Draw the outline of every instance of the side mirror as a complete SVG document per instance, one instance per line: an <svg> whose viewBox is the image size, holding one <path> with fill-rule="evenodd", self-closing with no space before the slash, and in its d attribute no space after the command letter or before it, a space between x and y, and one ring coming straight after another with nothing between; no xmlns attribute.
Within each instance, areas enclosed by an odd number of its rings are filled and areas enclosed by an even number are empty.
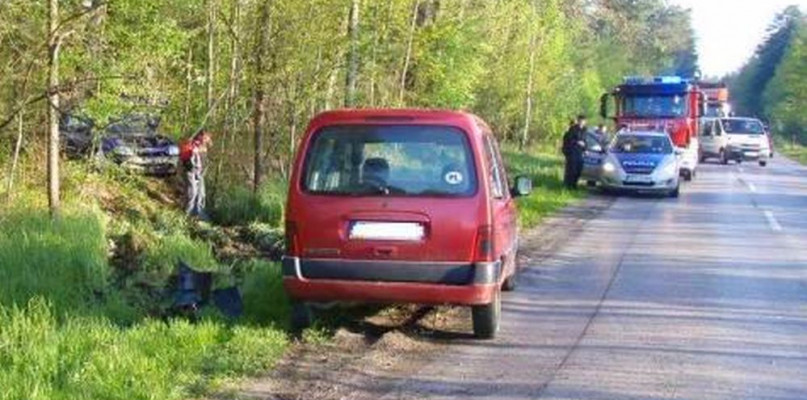
<svg viewBox="0 0 807 400"><path fill-rule="evenodd" d="M516 176L514 184L511 190L511 195L514 197L520 197L529 195L532 191L532 180L525 176Z"/></svg>
<svg viewBox="0 0 807 400"><path fill-rule="evenodd" d="M684 153L684 149L676 147L674 151L674 153L678 156L682 156Z"/></svg>

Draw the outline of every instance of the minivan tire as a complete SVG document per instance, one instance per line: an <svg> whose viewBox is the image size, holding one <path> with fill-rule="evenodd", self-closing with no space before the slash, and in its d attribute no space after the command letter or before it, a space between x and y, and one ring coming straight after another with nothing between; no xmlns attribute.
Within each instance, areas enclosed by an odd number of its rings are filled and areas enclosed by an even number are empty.
<svg viewBox="0 0 807 400"><path fill-rule="evenodd" d="M496 288L492 302L484 305L472 306L472 315L473 329L475 337L481 339L493 339L499 328L501 313L501 290Z"/></svg>
<svg viewBox="0 0 807 400"><path fill-rule="evenodd" d="M293 333L298 334L307 328L311 326L313 319L311 308L308 304L298 301L293 301L291 305L291 329Z"/></svg>
<svg viewBox="0 0 807 400"><path fill-rule="evenodd" d="M767 162L765 161L759 161L759 165L762 167L765 167L767 164Z"/></svg>
<svg viewBox="0 0 807 400"><path fill-rule="evenodd" d="M724 150L722 149L721 148L719 155L719 157L721 164L726 165L728 164L728 158Z"/></svg>

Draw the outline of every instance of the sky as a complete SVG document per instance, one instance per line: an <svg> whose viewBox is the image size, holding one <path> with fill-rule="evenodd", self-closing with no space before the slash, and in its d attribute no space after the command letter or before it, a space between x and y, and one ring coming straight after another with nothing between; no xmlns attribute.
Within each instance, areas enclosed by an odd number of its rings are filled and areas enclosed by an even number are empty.
<svg viewBox="0 0 807 400"><path fill-rule="evenodd" d="M692 18L697 40L700 68L705 77L721 77L740 68L753 53L757 45L764 39L766 29L777 13L792 4L799 5L802 11L807 11L807 0L670 0L670 3L692 9Z"/></svg>

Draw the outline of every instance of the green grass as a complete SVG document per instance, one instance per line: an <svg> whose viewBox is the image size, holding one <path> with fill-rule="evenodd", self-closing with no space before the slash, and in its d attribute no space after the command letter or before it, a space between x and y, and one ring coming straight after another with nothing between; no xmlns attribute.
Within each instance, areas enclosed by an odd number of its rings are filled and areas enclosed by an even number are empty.
<svg viewBox="0 0 807 400"><path fill-rule="evenodd" d="M59 219L51 220L43 208L13 208L0 211L0 399L182 399L205 394L234 379L263 372L271 367L285 351L289 341L285 326L288 314L288 303L280 287L280 273L277 264L254 261L223 267L216 263L209 245L180 233L177 227L162 231L142 221L112 222L96 209L68 207ZM214 313L206 314L199 323L192 324L184 320L156 320L149 317L155 305L142 287L160 288L180 256L201 269L238 272L231 279L242 283L246 314L239 321L228 321ZM108 240L112 224L140 242L137 262L138 272L119 282L119 272L108 261Z"/></svg>
<svg viewBox="0 0 807 400"><path fill-rule="evenodd" d="M287 187L283 181L271 181L262 185L256 193L244 186L229 186L223 185L217 188L214 200L210 202L208 210L213 220L218 224L226 226L239 225L246 225L256 222L278 225L282 219L287 191Z"/></svg>
<svg viewBox="0 0 807 400"><path fill-rule="evenodd" d="M797 142L792 142L792 141L777 137L775 149L774 150L779 153L783 154L789 158L802 164L807 164L807 147Z"/></svg>
<svg viewBox="0 0 807 400"><path fill-rule="evenodd" d="M522 227L529 228L538 225L543 219L556 211L585 197L585 190L571 191L566 189L563 184L564 161L562 156L538 149L533 149L526 152L520 152L506 148L503 152L503 157L511 180L519 175L529 176L533 182L533 193L529 196L518 199L517 203L519 208L519 221Z"/></svg>

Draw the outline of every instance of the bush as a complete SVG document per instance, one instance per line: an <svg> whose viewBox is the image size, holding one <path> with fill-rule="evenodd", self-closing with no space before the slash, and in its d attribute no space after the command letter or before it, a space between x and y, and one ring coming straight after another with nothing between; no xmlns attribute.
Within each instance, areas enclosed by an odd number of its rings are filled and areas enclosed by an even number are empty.
<svg viewBox="0 0 807 400"><path fill-rule="evenodd" d="M266 223L276 226L280 224L284 211L287 188L285 183L277 181L266 182L255 194L249 188L242 186L222 186L216 190L216 195L208 208L211 218L218 224L227 226L238 225L247 225L254 222Z"/></svg>

